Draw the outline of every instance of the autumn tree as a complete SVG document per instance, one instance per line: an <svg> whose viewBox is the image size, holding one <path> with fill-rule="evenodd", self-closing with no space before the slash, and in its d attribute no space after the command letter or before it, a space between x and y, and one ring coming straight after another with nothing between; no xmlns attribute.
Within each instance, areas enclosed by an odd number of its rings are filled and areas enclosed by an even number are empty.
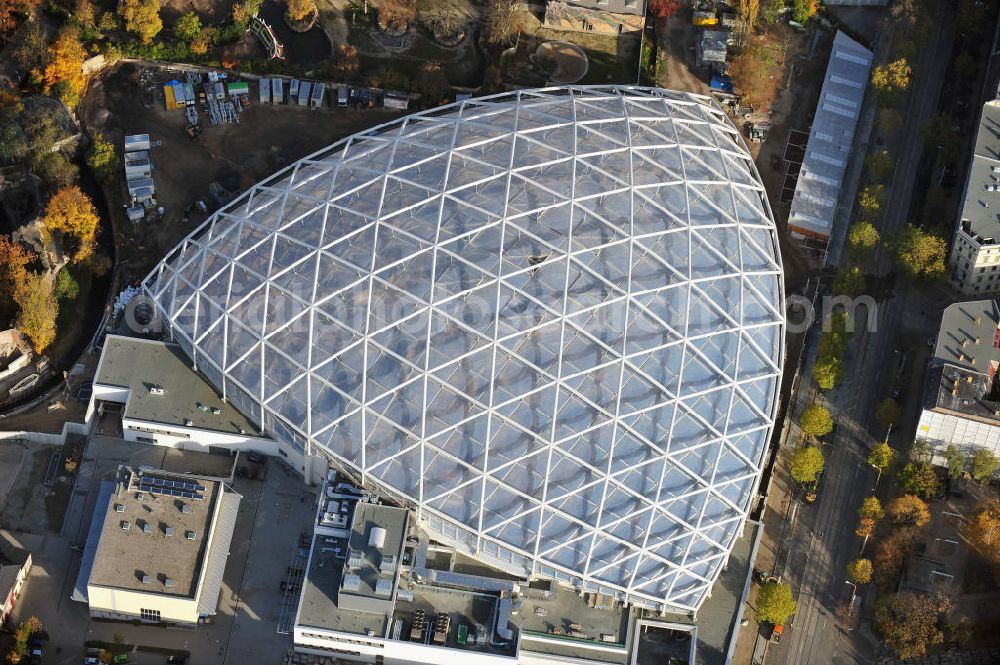
<svg viewBox="0 0 1000 665"><path fill-rule="evenodd" d="M83 64L86 59L86 52L80 42L78 30L71 27L62 30L48 49L48 63L45 68L44 78L47 89L54 91L61 100L72 108L78 103L86 82L83 72Z"/></svg>
<svg viewBox="0 0 1000 665"><path fill-rule="evenodd" d="M885 186L881 184L875 185L867 185L860 193L858 199L858 203L865 219L873 219L878 212L882 209L885 199Z"/></svg>
<svg viewBox="0 0 1000 665"><path fill-rule="evenodd" d="M870 582L872 578L873 569L872 562L866 558L859 558L850 562L847 567L848 576L855 584L866 584Z"/></svg>
<svg viewBox="0 0 1000 665"><path fill-rule="evenodd" d="M902 416L902 408L895 399L888 397L881 402L877 408L875 414L876 421L883 427L887 428L897 424Z"/></svg>
<svg viewBox="0 0 1000 665"><path fill-rule="evenodd" d="M930 519L930 512L926 503L917 496L909 495L903 495L889 502L887 510L888 514L895 524L919 529L928 523Z"/></svg>
<svg viewBox="0 0 1000 665"><path fill-rule="evenodd" d="M955 480L961 476L965 469L966 457L953 445L949 445L945 451L944 456L950 479Z"/></svg>
<svg viewBox="0 0 1000 665"><path fill-rule="evenodd" d="M357 47L350 44L343 44L337 47L332 57L332 71L334 80L353 80L358 76L360 69L360 62Z"/></svg>
<svg viewBox="0 0 1000 665"><path fill-rule="evenodd" d="M893 463L895 456L894 452L887 442L881 442L873 447L867 458L867 463L883 471L887 470Z"/></svg>
<svg viewBox="0 0 1000 665"><path fill-rule="evenodd" d="M444 71L438 63L423 63L414 81L414 89L422 95L421 103L425 106L437 106L446 101L451 94L451 88Z"/></svg>
<svg viewBox="0 0 1000 665"><path fill-rule="evenodd" d="M175 23L172 29L174 36L182 42L189 43L197 36L203 26L198 16L193 11L189 11L182 14Z"/></svg>
<svg viewBox="0 0 1000 665"><path fill-rule="evenodd" d="M162 29L163 25L160 16L160 0L122 0L117 12L125 19L125 29L137 35L144 44L148 44Z"/></svg>
<svg viewBox="0 0 1000 665"><path fill-rule="evenodd" d="M883 183L887 181L892 174L894 167L894 161L887 149L884 148L866 157L865 162L869 178L876 183Z"/></svg>
<svg viewBox="0 0 1000 665"><path fill-rule="evenodd" d="M872 85L879 93L892 93L904 91L908 88L912 72L906 58L898 58L897 60L875 67L871 76Z"/></svg>
<svg viewBox="0 0 1000 665"><path fill-rule="evenodd" d="M263 3L263 0L238 0L232 4L232 10L233 20L235 24L244 27L248 24L253 17L257 15Z"/></svg>
<svg viewBox="0 0 1000 665"><path fill-rule="evenodd" d="M21 243L14 241L10 235L0 235L0 310L9 311L15 304L13 296L18 285L26 279L28 272L27 267L37 258L34 253L24 247Z"/></svg>
<svg viewBox="0 0 1000 665"><path fill-rule="evenodd" d="M58 314L58 300L55 296L52 279L46 274L28 272L25 278L15 289L14 297L19 309L17 328L30 339L35 352L40 354L51 345L56 336L56 322Z"/></svg>
<svg viewBox="0 0 1000 665"><path fill-rule="evenodd" d="M770 623L776 625L783 624L788 618L796 612L797 607L789 585L775 581L764 583L757 596L756 621L763 623Z"/></svg>
<svg viewBox="0 0 1000 665"><path fill-rule="evenodd" d="M22 28L22 35L20 43L13 47L13 53L14 61L23 69L28 71L44 69L48 51L48 41L45 29L38 21ZM2 6L5 0L0 0Z"/></svg>
<svg viewBox="0 0 1000 665"><path fill-rule="evenodd" d="M871 222L865 221L858 221L851 226L848 233L848 243L852 254L858 258L865 258L873 253L880 239L880 235L877 229Z"/></svg>
<svg viewBox="0 0 1000 665"><path fill-rule="evenodd" d="M210 26L208 27L203 27L192 40L190 46L191 52L196 55L203 55L207 53L216 40L218 35L218 29Z"/></svg>
<svg viewBox="0 0 1000 665"><path fill-rule="evenodd" d="M908 462L899 473L898 478L899 487L904 492L925 499L929 499L936 494L939 488L939 483L937 475L930 463L925 461Z"/></svg>
<svg viewBox="0 0 1000 665"><path fill-rule="evenodd" d="M1000 499L994 498L989 498L980 505L969 524L969 529L972 540L982 546L994 560L1000 560L1000 553L997 548L1000 544Z"/></svg>
<svg viewBox="0 0 1000 665"><path fill-rule="evenodd" d="M753 31L755 27L760 14L760 0L737 0L738 17L737 31L740 43L746 43Z"/></svg>
<svg viewBox="0 0 1000 665"><path fill-rule="evenodd" d="M972 454L971 470L973 478L981 482L985 482L991 479L1000 465L1000 461L992 451L984 448L979 448Z"/></svg>
<svg viewBox="0 0 1000 665"><path fill-rule="evenodd" d="M831 390L835 387L843 373L843 362L841 358L837 357L820 357L814 363L811 373L819 388L826 391Z"/></svg>
<svg viewBox="0 0 1000 665"><path fill-rule="evenodd" d="M57 237L61 238L63 254L69 257L71 261L76 262L84 260L93 252L99 221L97 212L88 196L77 187L69 187L59 191L50 199L42 219L42 228L49 241Z"/></svg>
<svg viewBox="0 0 1000 665"><path fill-rule="evenodd" d="M839 269L832 285L834 294L843 295L854 297L860 294L864 291L866 283L866 279L860 268L856 266L849 266Z"/></svg>
<svg viewBox="0 0 1000 665"><path fill-rule="evenodd" d="M647 5L649 13L659 18L666 18L674 14L680 8L680 4L679 0L649 0Z"/></svg>
<svg viewBox="0 0 1000 665"><path fill-rule="evenodd" d="M819 0L792 0L792 20L803 25L809 21L818 11L819 7Z"/></svg>
<svg viewBox="0 0 1000 665"><path fill-rule="evenodd" d="M876 520L870 517L861 517L858 526L855 531L856 535L863 537L871 536L874 531L876 524Z"/></svg>
<svg viewBox="0 0 1000 665"><path fill-rule="evenodd" d="M78 24L91 28L95 26L95 13L93 4L91 0L77 0L73 16Z"/></svg>
<svg viewBox="0 0 1000 665"><path fill-rule="evenodd" d="M288 0L287 5L286 18L293 22L301 22L314 14L317 10L314 0Z"/></svg>
<svg viewBox="0 0 1000 665"><path fill-rule="evenodd" d="M861 506L858 510L859 517L864 518L870 518L875 521L881 520L884 517L885 513L878 498L874 496L871 496L864 499Z"/></svg>
<svg viewBox="0 0 1000 665"><path fill-rule="evenodd" d="M815 481L819 473L821 473L824 467L824 459L822 453L818 448L811 446L804 446L795 451L791 460L791 473L792 477L796 482L803 483L807 483Z"/></svg>
<svg viewBox="0 0 1000 665"><path fill-rule="evenodd" d="M800 418L800 426L804 433L811 436L823 436L831 432L834 424L832 416L827 408L819 404L812 404L805 408Z"/></svg>
<svg viewBox="0 0 1000 665"><path fill-rule="evenodd" d="M896 263L902 269L904 273L913 278L936 278L944 275L946 268L947 241L943 238L913 225L908 224L894 241Z"/></svg>
<svg viewBox="0 0 1000 665"><path fill-rule="evenodd" d="M507 45L511 40L517 31L517 0L489 0L487 8L485 37L489 43L495 46Z"/></svg>
<svg viewBox="0 0 1000 665"><path fill-rule="evenodd" d="M917 592L905 591L880 598L876 605L874 620L874 624L887 646L894 650L899 658L904 659L916 658L924 655L929 647L943 642L943 634L938 627L940 605L929 595Z"/></svg>
<svg viewBox="0 0 1000 665"><path fill-rule="evenodd" d="M67 187L75 183L79 175L78 169L66 156L62 151L57 150L40 154L32 161L32 170L43 179L50 189L55 190Z"/></svg>
<svg viewBox="0 0 1000 665"><path fill-rule="evenodd" d="M383 28L395 31L403 31L408 29L410 25L416 18L416 5L414 0L378 0L378 19L379 23Z"/></svg>
<svg viewBox="0 0 1000 665"><path fill-rule="evenodd" d="M882 590L896 589L906 555L914 539L914 532L912 528L897 527L877 540L872 558L875 578Z"/></svg>
<svg viewBox="0 0 1000 665"><path fill-rule="evenodd" d="M87 152L86 163L96 177L105 182L111 182L117 173L119 166L119 160L116 148L111 142L106 140L100 132L94 134L93 140Z"/></svg>

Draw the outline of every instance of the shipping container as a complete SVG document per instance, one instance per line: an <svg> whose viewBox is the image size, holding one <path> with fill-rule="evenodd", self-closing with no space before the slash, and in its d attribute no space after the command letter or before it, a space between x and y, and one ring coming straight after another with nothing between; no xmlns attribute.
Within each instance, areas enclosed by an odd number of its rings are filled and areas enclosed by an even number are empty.
<svg viewBox="0 0 1000 665"><path fill-rule="evenodd" d="M299 106L306 106L308 105L312 87L311 83L307 81L301 82L297 97L297 102ZM290 103L293 101L290 97Z"/></svg>
<svg viewBox="0 0 1000 665"><path fill-rule="evenodd" d="M346 108L348 105L348 87L344 85L337 87L337 106L341 108Z"/></svg>
<svg viewBox="0 0 1000 665"><path fill-rule="evenodd" d="M272 86L271 94L273 104L284 104L283 79L275 77L271 80Z"/></svg>
<svg viewBox="0 0 1000 665"><path fill-rule="evenodd" d="M317 82L313 84L313 88L310 100L310 104L312 108L320 108L323 106L326 86L322 83Z"/></svg>
<svg viewBox="0 0 1000 665"><path fill-rule="evenodd" d="M259 103L270 103L270 96L271 86L270 79L266 78L262 78L259 82Z"/></svg>
<svg viewBox="0 0 1000 665"><path fill-rule="evenodd" d="M297 79L292 79L289 83L289 100L291 101L298 97L300 85L300 81Z"/></svg>

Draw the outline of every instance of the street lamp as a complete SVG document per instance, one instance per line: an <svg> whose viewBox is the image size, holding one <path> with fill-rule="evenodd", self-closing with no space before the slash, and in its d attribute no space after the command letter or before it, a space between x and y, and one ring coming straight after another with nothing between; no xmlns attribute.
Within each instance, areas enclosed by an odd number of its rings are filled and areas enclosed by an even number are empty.
<svg viewBox="0 0 1000 665"><path fill-rule="evenodd" d="M852 594L850 604L851 609L853 612L853 607L856 597L857 589L857 585L849 580L845 580L845 583L852 586Z"/></svg>

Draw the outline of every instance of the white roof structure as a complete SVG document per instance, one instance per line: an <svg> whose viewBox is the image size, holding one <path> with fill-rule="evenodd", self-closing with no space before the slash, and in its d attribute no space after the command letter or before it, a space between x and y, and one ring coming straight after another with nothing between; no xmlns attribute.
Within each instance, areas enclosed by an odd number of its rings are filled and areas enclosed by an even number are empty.
<svg viewBox="0 0 1000 665"><path fill-rule="evenodd" d="M410 116L345 139L286 168L211 217L164 260L143 282L174 337L230 402L278 438L314 454L322 453L378 491L413 506L431 535L515 573L551 577L651 606L693 611L704 601L745 521L773 424L784 343L782 274L774 223L758 173L736 129L709 97L658 89L606 86L528 90L469 100Z"/></svg>
<svg viewBox="0 0 1000 665"><path fill-rule="evenodd" d="M789 213L788 226L793 237L815 239L825 244L830 238L844 176L869 78L873 57L872 52L839 30L836 35Z"/></svg>

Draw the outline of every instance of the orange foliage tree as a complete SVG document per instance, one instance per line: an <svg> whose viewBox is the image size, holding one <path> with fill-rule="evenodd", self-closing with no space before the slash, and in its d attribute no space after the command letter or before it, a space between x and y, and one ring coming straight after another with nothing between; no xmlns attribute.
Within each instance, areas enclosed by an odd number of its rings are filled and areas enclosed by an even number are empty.
<svg viewBox="0 0 1000 665"><path fill-rule="evenodd" d="M8 235L1 235L0 240L0 308L7 309L14 305L13 295L18 284L24 281L27 275L27 266L37 258L35 254L13 239Z"/></svg>
<svg viewBox="0 0 1000 665"><path fill-rule="evenodd" d="M99 220L98 214L89 197L76 186L60 189L48 203L41 225L49 241L58 235L62 240L64 254L75 262L83 261L93 253Z"/></svg>

